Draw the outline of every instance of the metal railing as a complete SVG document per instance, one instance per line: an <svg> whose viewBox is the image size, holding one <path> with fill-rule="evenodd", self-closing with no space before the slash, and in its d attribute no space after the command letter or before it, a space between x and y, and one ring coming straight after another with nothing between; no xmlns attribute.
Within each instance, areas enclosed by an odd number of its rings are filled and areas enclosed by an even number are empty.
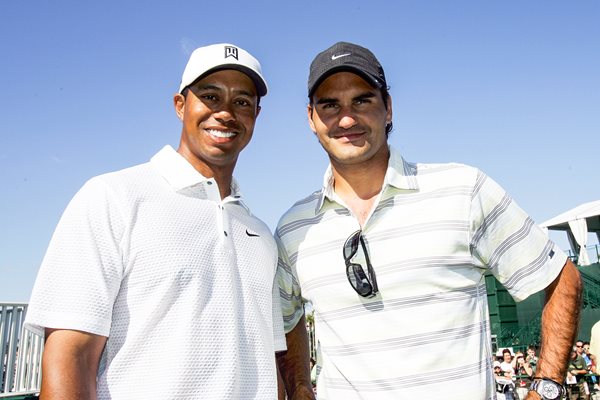
<svg viewBox="0 0 600 400"><path fill-rule="evenodd" d="M26 303L0 303L0 362L1 366L0 397L5 397L1 394L11 393L15 394L39 390L41 379L41 356L43 349L43 337L23 328L27 307Z"/></svg>
<svg viewBox="0 0 600 400"><path fill-rule="evenodd" d="M600 244L596 244L592 245L589 245L585 247L588 254L589 259L591 263L600 263ZM566 252L568 256L573 262L577 264L578 260L578 254L573 252L570 248Z"/></svg>

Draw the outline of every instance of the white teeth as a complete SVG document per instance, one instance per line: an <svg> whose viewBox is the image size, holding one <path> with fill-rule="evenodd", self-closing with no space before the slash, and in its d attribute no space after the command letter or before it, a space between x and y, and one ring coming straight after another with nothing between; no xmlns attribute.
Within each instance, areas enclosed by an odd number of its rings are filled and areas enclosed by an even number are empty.
<svg viewBox="0 0 600 400"><path fill-rule="evenodd" d="M234 132L228 131L223 131L211 129L208 129L207 132L211 135L220 138L229 138L233 137L238 133Z"/></svg>

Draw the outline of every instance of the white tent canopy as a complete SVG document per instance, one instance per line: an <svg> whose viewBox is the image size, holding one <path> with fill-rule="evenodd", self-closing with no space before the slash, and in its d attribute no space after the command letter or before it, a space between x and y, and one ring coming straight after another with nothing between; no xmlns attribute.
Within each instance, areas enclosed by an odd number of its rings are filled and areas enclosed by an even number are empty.
<svg viewBox="0 0 600 400"><path fill-rule="evenodd" d="M600 200L582 204L576 207L540 224L541 227L547 230L553 230L566 231L569 237L572 249L576 253L576 247L573 241L580 247L578 262L579 265L589 265L590 261L585 247L587 243L587 236L588 232L595 232L600 242Z"/></svg>

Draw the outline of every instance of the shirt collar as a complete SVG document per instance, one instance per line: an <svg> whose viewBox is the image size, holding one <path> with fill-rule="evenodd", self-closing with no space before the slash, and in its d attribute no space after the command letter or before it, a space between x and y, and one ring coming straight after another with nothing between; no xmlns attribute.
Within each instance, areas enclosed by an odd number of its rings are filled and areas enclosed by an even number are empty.
<svg viewBox="0 0 600 400"><path fill-rule="evenodd" d="M156 154L151 159L151 163L175 191L179 192L185 189L210 181L216 184L214 178L207 178L195 169L183 156L173 149L170 145L166 145ZM231 197L240 198L241 194L237 181L232 177L231 190Z"/></svg>
<svg viewBox="0 0 600 400"><path fill-rule="evenodd" d="M392 186L401 189L414 190L418 190L418 183L416 177L416 165L412 163L405 161L399 152L394 149L391 145L388 145L390 153L388 164L383 184L383 190L388 186ZM334 178L331 163L327 169L324 176L322 189L320 198L317 204L316 211L321 209L326 199L331 201L335 201L334 182Z"/></svg>

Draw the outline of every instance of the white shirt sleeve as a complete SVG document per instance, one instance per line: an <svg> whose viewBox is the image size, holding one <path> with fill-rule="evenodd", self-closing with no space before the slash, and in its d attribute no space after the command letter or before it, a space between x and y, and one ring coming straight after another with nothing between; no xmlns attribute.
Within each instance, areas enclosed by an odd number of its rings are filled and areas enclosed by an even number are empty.
<svg viewBox="0 0 600 400"><path fill-rule="evenodd" d="M86 183L74 197L66 208L54 233L38 274L33 290L25 322L28 327L39 334L46 328L74 329L104 336L108 336L111 324L113 303L118 292L123 274L123 260L120 243L125 229L120 209L114 195L99 178L94 178Z"/></svg>

